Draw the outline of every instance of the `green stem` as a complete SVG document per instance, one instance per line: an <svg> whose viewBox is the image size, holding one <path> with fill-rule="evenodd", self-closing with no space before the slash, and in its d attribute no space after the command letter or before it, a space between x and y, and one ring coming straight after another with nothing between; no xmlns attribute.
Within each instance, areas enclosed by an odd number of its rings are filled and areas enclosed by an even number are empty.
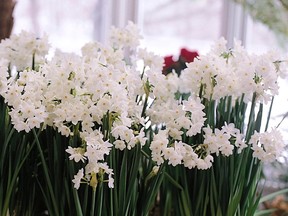
<svg viewBox="0 0 288 216"><path fill-rule="evenodd" d="M7 138L4 143L4 148L0 151L2 151L1 158L1 164L0 162L1 166L1 170L3 170L4 161L5 159L5 155L8 144L9 143L11 139L13 134L14 134L15 130L14 126L9 133L7 137Z"/></svg>
<svg viewBox="0 0 288 216"><path fill-rule="evenodd" d="M145 113L146 109L147 111L146 107L147 109L148 100L149 96L147 95L146 94L145 100L143 105L142 114L141 112L141 117L144 117Z"/></svg>
<svg viewBox="0 0 288 216"><path fill-rule="evenodd" d="M251 107L249 117L246 133L246 137L245 140L249 140L253 132L254 124L255 114L256 98L256 93L254 93L253 96L251 104Z"/></svg>
<svg viewBox="0 0 288 216"><path fill-rule="evenodd" d="M143 79L146 66L144 66L141 74L141 81Z"/></svg>
<svg viewBox="0 0 288 216"><path fill-rule="evenodd" d="M92 194L92 199L91 203L92 203L90 215L93 216L94 216L95 208L96 193L96 189L97 188L93 189Z"/></svg>
<svg viewBox="0 0 288 216"><path fill-rule="evenodd" d="M265 127L265 131L267 131L269 124L270 119L272 110L274 99L274 97L272 97L271 104L270 105L268 114L267 119L266 126Z"/></svg>
<svg viewBox="0 0 288 216"><path fill-rule="evenodd" d="M47 184L50 194L52 201L52 207L53 205L55 215L59 216L58 211L58 207L56 203L56 200L54 194L53 189L49 175L48 167L47 166L42 149L37 135L35 130L33 127L32 131L35 138L37 147L39 151L39 153L41 160L45 177L47 182ZM51 211L50 214L52 214Z"/></svg>
<svg viewBox="0 0 288 216"><path fill-rule="evenodd" d="M23 159L17 167L15 171L14 169L13 176L11 182L9 180L9 186L7 188L7 192L5 196L5 200L3 209L2 214L3 212L5 216L6 215L9 207L9 203L11 195L13 190L13 186L15 183L18 177L19 171L20 173L21 168L26 160L27 158L34 146L34 143L32 143L32 144L25 156L24 155ZM25 143L21 143L22 145Z"/></svg>
<svg viewBox="0 0 288 216"><path fill-rule="evenodd" d="M94 206L97 202L97 211L96 215L102 216L103 215L107 215L105 214L107 213L103 214L102 213L104 207L103 198L103 179L101 179L97 186L98 188L97 200L95 201L94 199L93 204ZM90 215L92 216L92 214Z"/></svg>
<svg viewBox="0 0 288 216"><path fill-rule="evenodd" d="M70 190L72 189L72 191L74 202L76 208L77 216L83 216L83 214L79 198L77 190L75 188L70 188ZM70 165L70 169L71 168L73 165ZM74 171L74 166L72 170ZM72 162L70 163L72 164Z"/></svg>

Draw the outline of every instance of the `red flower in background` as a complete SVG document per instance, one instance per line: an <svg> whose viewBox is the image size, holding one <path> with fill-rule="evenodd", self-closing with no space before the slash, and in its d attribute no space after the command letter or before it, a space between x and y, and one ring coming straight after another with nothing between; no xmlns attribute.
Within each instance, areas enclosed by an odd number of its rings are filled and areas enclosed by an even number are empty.
<svg viewBox="0 0 288 216"><path fill-rule="evenodd" d="M172 55L168 56L165 56L164 58L164 62L163 71L166 70L176 64L176 62L174 60Z"/></svg>
<svg viewBox="0 0 288 216"><path fill-rule="evenodd" d="M188 63L193 62L195 57L199 56L198 52L194 51L190 51L185 48L182 48L180 51L180 58L183 58L184 61Z"/></svg>
<svg viewBox="0 0 288 216"><path fill-rule="evenodd" d="M169 56L165 56L164 59L164 63L166 67L168 67L174 64L176 62L173 60L173 56L171 55Z"/></svg>
<svg viewBox="0 0 288 216"><path fill-rule="evenodd" d="M165 76L173 71L174 71L180 76L181 71L186 68L186 63L188 63L193 62L195 58L199 55L197 51L191 51L185 48L183 48L180 50L180 54L177 61L174 61L173 57L172 55L166 56L164 58L164 66L162 72Z"/></svg>

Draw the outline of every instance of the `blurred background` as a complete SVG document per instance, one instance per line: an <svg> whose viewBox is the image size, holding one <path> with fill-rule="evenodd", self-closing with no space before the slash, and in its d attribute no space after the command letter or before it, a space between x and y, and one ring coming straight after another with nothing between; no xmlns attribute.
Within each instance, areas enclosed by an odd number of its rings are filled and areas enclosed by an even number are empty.
<svg viewBox="0 0 288 216"><path fill-rule="evenodd" d="M159 54L177 53L180 47L184 46L191 49L196 49L201 53L207 52L212 42L223 36L228 40L228 44L232 44L233 38L237 38L241 40L249 51L258 52L262 52L272 48L284 48L284 40L281 40L277 27L286 31L286 38L288 35L287 31L287 8L280 2L288 0L264 0L260 1L252 0L157 0L87 0L83 1L79 0L51 0L47 1L43 0L15 0L14 19L13 33L18 33L23 29L35 32L40 36L45 32L49 34L51 43L59 48L69 51L77 51L85 42L93 40L105 41L111 25L122 27L130 20L138 24L144 36L143 45ZM284 11L283 13L286 17L278 17L283 23L275 22L275 17L281 16L280 11ZM272 5L274 1L275 6L274 11Z"/></svg>
<svg viewBox="0 0 288 216"><path fill-rule="evenodd" d="M259 54L275 48L284 54L288 52L288 0L282 0L177 0L78 0L17 0L13 11L14 23L11 33L18 33L22 30L31 31L40 37L46 32L49 36L51 45L64 51L80 53L80 49L86 42L95 41L106 42L110 26L124 27L129 20L137 23L144 38L141 45L161 56L173 55L178 56L181 48L196 51L200 54L204 54L209 50L211 43L223 36L228 42L228 47L232 46L234 38L240 39L249 52ZM266 184L276 188L281 187L287 187L288 177L287 158L281 158L279 164L267 165L266 174L268 178ZM271 125L275 128L288 111L288 86L287 80L281 80L280 96L275 99ZM288 120L285 119L279 127L283 132L286 141L288 144ZM3 2L12 0L2 0Z"/></svg>

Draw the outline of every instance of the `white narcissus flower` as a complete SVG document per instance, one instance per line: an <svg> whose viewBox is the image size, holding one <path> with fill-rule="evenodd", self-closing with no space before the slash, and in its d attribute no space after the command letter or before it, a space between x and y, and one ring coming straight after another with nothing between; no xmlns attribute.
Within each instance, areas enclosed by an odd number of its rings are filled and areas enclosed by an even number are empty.
<svg viewBox="0 0 288 216"><path fill-rule="evenodd" d="M86 139L87 144L86 151L84 154L84 155L89 161L93 161L95 162L99 161L103 161L105 155L109 155L109 153L113 145L111 144L107 141L104 142L104 141L92 140L94 141L90 140L89 141Z"/></svg>
<svg viewBox="0 0 288 216"><path fill-rule="evenodd" d="M216 42L215 40L215 42L211 47L211 51L209 52L213 53L213 54L218 56L222 54L222 53L227 51L227 42L224 37L219 38Z"/></svg>
<svg viewBox="0 0 288 216"><path fill-rule="evenodd" d="M143 127L138 134L139 135L135 135L137 136L135 137L138 142L139 142L141 146L143 146L147 143L146 142L148 139L146 136L144 129L144 127ZM142 126L142 123L141 124Z"/></svg>
<svg viewBox="0 0 288 216"><path fill-rule="evenodd" d="M96 188L98 183L97 184L98 178L108 182L108 186L109 188L113 188L114 186L114 180L112 176L114 174L112 169L110 168L109 167L106 162L89 162L85 167L85 178L89 183L92 187ZM108 180L105 179L105 176L103 179L104 174L108 175ZM89 181L90 179L90 183Z"/></svg>
<svg viewBox="0 0 288 216"><path fill-rule="evenodd" d="M84 170L82 167L75 176L74 174L74 179L72 181L74 184L74 188L78 190L80 186L81 181L84 176Z"/></svg>
<svg viewBox="0 0 288 216"><path fill-rule="evenodd" d="M169 157L168 162L168 164L170 164L175 167L177 165L181 164L182 159L181 155L176 152L172 152L174 153Z"/></svg>
<svg viewBox="0 0 288 216"><path fill-rule="evenodd" d="M222 155L227 156L229 156L233 154L234 146L229 143L224 143L226 144L222 144L219 149Z"/></svg>
<svg viewBox="0 0 288 216"><path fill-rule="evenodd" d="M139 49L138 50L137 57L142 60L143 60L145 68L147 65L150 69L158 71L161 71L163 67L164 63L164 59L161 57L157 55L156 55L152 52L147 51L146 49L141 48Z"/></svg>
<svg viewBox="0 0 288 216"><path fill-rule="evenodd" d="M134 138L133 130L123 125L121 126L117 126L113 128L111 132L113 136L117 139L119 138L127 143L133 138Z"/></svg>
<svg viewBox="0 0 288 216"><path fill-rule="evenodd" d="M108 163L100 163L99 168L103 170L104 172L104 173L108 174L108 187L110 188L114 188L114 180L112 176L113 174L114 176L113 170L110 168L109 167L107 164Z"/></svg>
<svg viewBox="0 0 288 216"><path fill-rule="evenodd" d="M226 122L224 122L224 126L222 126L222 131L225 133L235 136L240 133L240 130L237 128L235 128L235 124L233 123L226 124L228 123Z"/></svg>
<svg viewBox="0 0 288 216"><path fill-rule="evenodd" d="M168 137L167 138L168 131L164 130L160 130L157 134L155 134L152 141L150 145L150 149L154 152L154 151L156 152L160 152L164 150L167 146L169 142Z"/></svg>
<svg viewBox="0 0 288 216"><path fill-rule="evenodd" d="M120 149L122 152L126 147L126 145L124 141L122 140L115 140L114 143L113 143L116 149Z"/></svg>
<svg viewBox="0 0 288 216"><path fill-rule="evenodd" d="M123 29L113 27L111 28L110 39L110 43L111 43L113 47L119 48L124 47L128 47L133 49L137 47L140 43L139 41L142 37L141 38L140 32L138 28L133 22L129 21L125 28L121 28Z"/></svg>
<svg viewBox="0 0 288 216"><path fill-rule="evenodd" d="M111 172L109 172L108 175L108 187L110 188L114 188L114 178L112 177L113 173Z"/></svg>
<svg viewBox="0 0 288 216"><path fill-rule="evenodd" d="M207 155L204 159L200 158L199 158L196 160L197 168L203 170L209 169L212 165L213 159L214 161L213 156L209 155Z"/></svg>
<svg viewBox="0 0 288 216"><path fill-rule="evenodd" d="M81 160L83 162L84 162L86 158L85 157L84 155L85 151L84 149L79 147L77 148L73 148L70 146L68 146L68 149L64 150L71 155L69 157L70 160L74 160L75 162L79 162Z"/></svg>
<svg viewBox="0 0 288 216"><path fill-rule="evenodd" d="M54 122L54 126L57 127L58 132L62 135L68 137L71 135L73 135L73 134L69 127L65 125L61 122Z"/></svg>
<svg viewBox="0 0 288 216"><path fill-rule="evenodd" d="M8 64L9 64L8 60L6 60L2 58L0 58L0 95L4 96L4 94L7 90L7 80L9 77L8 68Z"/></svg>
<svg viewBox="0 0 288 216"><path fill-rule="evenodd" d="M235 142L234 144L237 148L237 152L239 153L243 152L241 151L248 146L245 141L245 137L244 134L239 133L235 135Z"/></svg>
<svg viewBox="0 0 288 216"><path fill-rule="evenodd" d="M262 133L256 132L252 135L249 144L253 146L251 147L254 152L253 151L253 156L265 162L269 162L273 161L277 159L283 154L285 147L285 143L284 143L282 135L279 130L273 129L271 131Z"/></svg>
<svg viewBox="0 0 288 216"><path fill-rule="evenodd" d="M187 144L184 144L185 152L185 154L183 156L183 165L188 168L191 169L196 167L197 165L196 160L197 162L198 156L197 154L196 154L191 146Z"/></svg>

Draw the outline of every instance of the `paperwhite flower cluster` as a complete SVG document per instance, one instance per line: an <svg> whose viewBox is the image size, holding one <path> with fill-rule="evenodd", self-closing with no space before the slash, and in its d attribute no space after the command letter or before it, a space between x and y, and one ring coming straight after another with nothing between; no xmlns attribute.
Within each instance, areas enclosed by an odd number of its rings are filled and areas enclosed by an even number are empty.
<svg viewBox="0 0 288 216"><path fill-rule="evenodd" d="M214 153L218 156L220 152L222 155L229 156L233 154L233 152L234 148L237 147L239 153L241 152L243 148L247 147L247 145L244 140L244 135L240 133L240 130L236 128L235 127L233 123L228 124L230 125L224 125L221 130L216 128L214 133L210 127L203 128L204 133L205 131L204 138L204 144L206 147L208 152L212 154Z"/></svg>
<svg viewBox="0 0 288 216"><path fill-rule="evenodd" d="M82 47L82 56L69 53L64 53L58 50L50 61L44 61L43 57L44 53L42 47L48 47L44 42L27 33L18 35L4 41L2 45L7 51L8 44L18 44L13 56L23 56L24 60L4 55L4 50L1 56L1 94L5 99L6 103L11 107L10 115L15 128L19 131L25 130L27 132L34 128L44 129L48 126L52 126L65 136L75 136L80 133L83 145L68 148L69 160L85 163L85 168L80 170L73 181L77 189L81 181L89 183L91 187L97 176L108 174L108 186L113 188L113 170L109 168L105 158L109 154L112 147L122 150L126 148L130 149L138 145L144 146L147 139L144 132L145 120L145 112L148 104L143 101L148 98L149 92L145 89L147 78L143 79L144 74L136 68L136 62L130 65L126 63L127 57L124 53L124 49L130 49L130 57L137 56L136 47L139 43L138 30L134 24L130 23L124 30L114 29L110 46L98 43L89 43ZM144 66L153 69L155 64L159 68L153 73L157 73L162 65L163 59L159 62L159 58L153 61L153 54L141 49L141 55L149 59L149 65ZM8 68L8 63L17 69L16 77L9 77ZM33 71L32 58L43 60ZM30 51L23 53L26 48ZM31 44L31 47L27 47L27 43ZM125 42L125 47L121 45Z"/></svg>
<svg viewBox="0 0 288 216"><path fill-rule="evenodd" d="M223 38L215 44L210 53L206 55L201 56L193 62L188 64L188 68L184 70L179 78L174 74L169 74L165 79L160 76L149 76L149 81L153 88L154 95L153 106L148 111L152 123L160 126L159 132L155 135L153 140L150 145L152 153L152 159L159 165L165 161L174 166L181 164L189 168L207 169L212 166L213 158L216 155L230 156L236 152L241 153L243 149L247 147L249 140L245 140L245 135L232 123L229 124L225 123L221 129L215 128L213 129L205 122L207 117L204 111L204 102L198 96L205 98L208 101L215 101L215 108L218 106L219 100L232 95L232 103L243 96L246 103L251 101L254 93L256 96L256 103L262 103L267 102L278 93L278 78L286 76L287 70L287 61L281 62L282 57L273 52L258 56L248 54L240 44L236 40L233 50L226 50L226 42ZM274 160L279 157L284 149L284 143L279 134L276 143L273 139L265 142L261 139L261 143L254 141L253 147L251 148L254 152L254 156L263 161L269 161L267 157ZM186 100L180 99L175 99L175 94L179 88L181 92L190 93L190 97ZM203 140L197 143L194 138L200 135L203 136ZM268 133L260 133L261 137Z"/></svg>
<svg viewBox="0 0 288 216"><path fill-rule="evenodd" d="M287 74L287 61L282 63L280 68L279 65L279 60L283 60L283 57L278 55L276 52L270 52L265 54L259 55L250 54L242 47L238 41L235 41L233 49L227 50L226 46L226 42L223 38L217 42L207 55L202 55L193 62L187 64L188 68L183 71L181 75L181 91L186 92L191 92L197 95L201 92L202 95L209 100L212 99L217 100L226 96L234 96L232 97L237 98L244 94L245 96L245 101L251 101L253 93L257 93L257 100L261 102L267 102L271 100L272 96L278 94L279 85L278 84L278 78Z"/></svg>
<svg viewBox="0 0 288 216"><path fill-rule="evenodd" d="M174 166L182 164L187 167L192 168L196 167L200 169L208 169L212 164L213 158L207 157L204 155L196 154L192 147L184 142L183 137L192 137L201 132L203 126L205 121L204 105L201 103L199 98L190 97L181 103L172 97L168 95L165 97L154 98L153 106L148 112L153 123L161 125L165 129L159 131L159 133L155 135L150 145L150 149L152 150L152 159L159 165L163 163L166 160ZM168 91L170 95L174 95L173 92ZM169 83L169 78L167 80ZM165 98L168 100L163 100Z"/></svg>
<svg viewBox="0 0 288 216"><path fill-rule="evenodd" d="M162 75L163 58L138 47L140 38L139 31L132 22L126 27L122 29L113 28L110 45L105 45L97 42L89 43L83 46L81 55L57 51L49 62L44 58L48 51L47 39L33 39L33 35L24 32L17 36L13 36L0 44L0 93L10 108L10 115L15 128L19 131L29 131L34 128L44 129L49 125L65 136L80 136L82 141L81 145L68 147L69 159L84 165L73 178L74 187L78 189L81 182L89 183L94 189L97 185L97 179L106 175L109 187L113 187L113 171L106 160L112 148L121 150L131 149L137 145L149 145L152 160L159 166L166 161L173 166L182 165L188 168L209 169L212 165L215 155L230 156L236 147L239 153L247 146L244 136L233 124L224 125L221 129L212 129L206 122L205 104L200 96L216 100L230 95L236 98L245 94L247 102L255 91L259 101L267 101L278 91L277 78L284 72L279 64L275 71L276 58L273 53L260 56L248 55L237 42L233 51L226 51L224 40L216 44L209 54L200 57L188 66L179 79L176 74ZM284 147L275 131L267 135L255 133L249 143L254 151L254 156L262 160L269 160L277 157ZM176 97L180 90L191 94L187 99ZM17 73L15 77L9 73L9 67L16 67ZM149 138L143 130L151 127ZM202 136L200 143L196 142L194 138ZM143 68L138 68L142 62Z"/></svg>
<svg viewBox="0 0 288 216"><path fill-rule="evenodd" d="M132 47L136 48L139 44L139 39L141 39L141 37L140 32L138 28L133 22L129 21L126 27L122 28L123 29L119 28L111 27L110 43L111 43L113 47L120 48L127 47L127 46L131 48Z"/></svg>
<svg viewBox="0 0 288 216"><path fill-rule="evenodd" d="M212 156L205 153L204 155L198 154L195 151L191 146L181 141L174 141L171 143L167 135L167 130L160 130L158 134L157 133L151 143L150 148L152 151L152 158L159 166L166 160L173 166L181 164L190 169L194 168L203 169L207 169L212 166L213 158Z"/></svg>
<svg viewBox="0 0 288 216"><path fill-rule="evenodd" d="M256 157L262 161L269 162L275 161L278 158L282 155L285 146L283 142L283 138L281 134L278 130L274 129L272 129L272 130L268 132L262 133L255 132L252 136L249 142L250 145L252 145L253 152L253 156Z"/></svg>
<svg viewBox="0 0 288 216"><path fill-rule="evenodd" d="M48 43L48 36L46 35L36 40L36 35L25 31L23 31L17 35L13 35L8 39L2 40L0 44L0 56L5 56L11 66L15 66L18 71L23 70L28 67L31 68L34 60L34 65L36 66L40 64L44 63L45 59L50 47Z"/></svg>

